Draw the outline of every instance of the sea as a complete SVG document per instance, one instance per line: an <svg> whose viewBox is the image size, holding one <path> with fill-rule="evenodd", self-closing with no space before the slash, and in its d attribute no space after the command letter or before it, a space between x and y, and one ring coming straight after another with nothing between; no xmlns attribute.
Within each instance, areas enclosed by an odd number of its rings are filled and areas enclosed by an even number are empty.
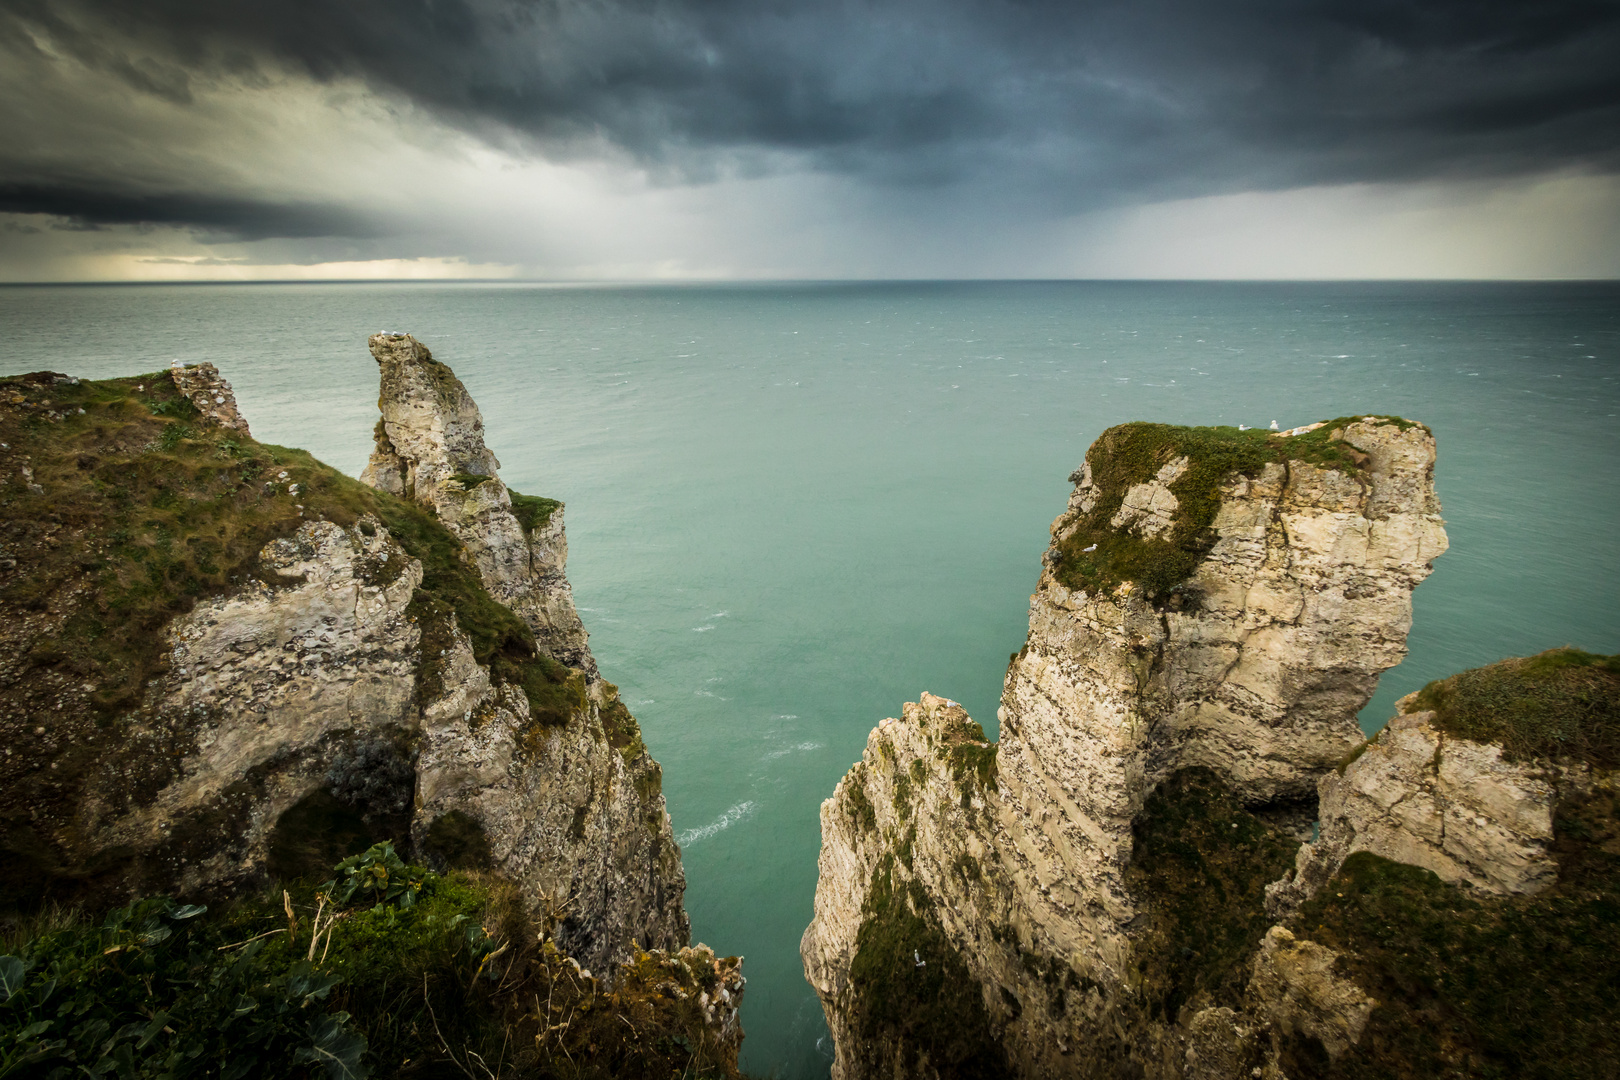
<svg viewBox="0 0 1620 1080"><path fill-rule="evenodd" d="M603 673L621 687L664 771L664 791L683 853L694 939L746 959L744 1067L785 1080L826 1077L832 1048L796 951L813 909L821 803L862 752L869 730L926 690L958 700L992 733L1006 659L1021 646L1040 557L1088 445L1107 427L1128 421L1289 427L1352 413L1397 414L1429 424L1439 441L1436 481L1452 546L1415 594L1409 657L1386 675L1360 720L1370 734L1390 717L1395 700L1438 676L1559 645L1620 653L1620 284L928 282L623 286L496 283L0 286L0 374L52 370L102 378L209 360L229 378L257 439L302 447L356 475L370 450L378 379L365 339L376 330L410 331L453 367L482 408L488 440L511 488L566 501L572 586Z"/></svg>

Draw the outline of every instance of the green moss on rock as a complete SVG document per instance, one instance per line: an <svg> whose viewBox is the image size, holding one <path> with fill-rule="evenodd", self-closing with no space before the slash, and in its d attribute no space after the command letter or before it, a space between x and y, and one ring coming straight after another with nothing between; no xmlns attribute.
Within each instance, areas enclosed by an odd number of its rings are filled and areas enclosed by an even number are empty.
<svg viewBox="0 0 1620 1080"><path fill-rule="evenodd" d="M850 972L852 1022L861 1043L850 1049L868 1063L870 1075L931 1075L947 1080L1000 1077L1009 1074L1003 1050L994 1038L980 988L941 929L930 898L915 882L896 881L892 856L880 866L865 901Z"/></svg>
<svg viewBox="0 0 1620 1080"><path fill-rule="evenodd" d="M1603 792L1560 806L1555 823L1558 882L1537 896L1492 898L1441 882L1432 872L1363 853L1354 854L1297 917L1294 932L1342 952L1344 972L1378 1001L1358 1044L1337 1061L1329 1063L1319 1046L1291 1036L1285 1044L1284 1070L1289 1074L1341 1078L1513 1077L1525 1080L1595 1080L1620 1075L1620 858L1620 803L1612 792Z"/></svg>
<svg viewBox="0 0 1620 1080"><path fill-rule="evenodd" d="M548 524L553 514L564 505L561 501L543 497L524 495L508 489L512 512L526 533L530 534Z"/></svg>
<svg viewBox="0 0 1620 1080"><path fill-rule="evenodd" d="M1149 926L1137 941L1135 955L1145 1009L1159 1020L1174 1022L1183 1004L1239 1006L1249 963L1271 922L1264 912L1264 888L1292 865L1299 844L1246 810L1213 771L1199 766L1175 774L1151 793L1133 827L1135 844L1126 884L1150 917Z"/></svg>
<svg viewBox="0 0 1620 1080"><path fill-rule="evenodd" d="M1269 464L1298 461L1351 474L1358 473L1366 456L1334 437L1347 425L1365 418L1352 416L1328 421L1314 431L1284 438L1273 432L1232 427L1182 427L1137 421L1105 430L1088 451L1086 460L1102 496L1057 545L1055 575L1068 589L1103 592L1132 581L1151 597L1160 597L1188 579L1217 539L1211 527L1220 505L1220 486L1236 475L1255 477ZM1148 540L1110 525L1130 488L1150 481L1166 465L1184 456L1188 461L1185 472L1168 486L1179 503L1171 529ZM1405 429L1416 424L1397 418L1387 420Z"/></svg>
<svg viewBox="0 0 1620 1080"><path fill-rule="evenodd" d="M1436 726L1449 734L1476 741L1500 743L1507 758L1577 761L1608 769L1620 767L1620 656L1604 656L1564 647L1530 657L1506 660L1429 683L1418 692L1408 706L1409 711L1434 710Z"/></svg>

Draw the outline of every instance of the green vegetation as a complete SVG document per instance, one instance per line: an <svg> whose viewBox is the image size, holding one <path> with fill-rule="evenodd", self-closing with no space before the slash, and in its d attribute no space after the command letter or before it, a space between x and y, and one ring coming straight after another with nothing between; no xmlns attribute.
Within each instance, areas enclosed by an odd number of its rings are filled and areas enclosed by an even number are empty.
<svg viewBox="0 0 1620 1080"><path fill-rule="evenodd" d="M0 1076L61 1078L72 1076L286 1078L502 1076L522 1079L736 1077L734 1050L715 1043L696 999L716 978L705 966L640 952L608 993L531 925L513 886L492 877L457 873L443 877L405 866L380 845L350 863L355 878L414 882L387 901L370 892L340 903L341 885L294 884L212 911L155 897L112 911L97 925L52 908L0 941L0 1034Z"/></svg>
<svg viewBox="0 0 1620 1080"><path fill-rule="evenodd" d="M1336 1062L1328 1062L1320 1046L1295 1037L1285 1045L1284 1070L1291 1076L1346 1078L1511 1078L1527 1080L1595 1080L1620 1075L1620 806L1614 793L1601 793L1560 807L1555 826L1559 875L1555 886L1535 896L1491 898L1443 883L1428 871L1363 853L1354 854L1296 919L1296 932L1342 952L1345 972L1379 1002L1356 1048Z"/></svg>
<svg viewBox="0 0 1620 1080"><path fill-rule="evenodd" d="M449 479L462 485L465 490L471 491L492 478L487 475L461 472L453 474Z"/></svg>
<svg viewBox="0 0 1620 1080"><path fill-rule="evenodd" d="M1173 1024L1183 1004L1239 1006L1247 978L1247 965L1272 922L1263 910L1264 888L1292 865L1298 844L1244 809L1213 771L1199 766L1176 774L1152 792L1134 826L1135 846L1126 884L1146 909L1151 922L1135 946L1142 997L1149 1015Z"/></svg>
<svg viewBox="0 0 1620 1080"><path fill-rule="evenodd" d="M939 926L928 895L914 882L896 882L893 857L884 857L863 906L864 919L857 933L856 952L850 968L853 1025L861 1042L848 1050L863 1055L872 1075L937 1075L944 1080L1001 1077L1009 1073L1002 1048L993 1036L978 981L974 979Z"/></svg>
<svg viewBox="0 0 1620 1080"><path fill-rule="evenodd" d="M86 382L44 372L0 381L0 550L0 619L27 643L0 719L13 734L46 718L44 740L0 762L0 900L34 902L47 881L97 894L96 882L113 868L65 864L48 838L66 828L91 776L118 776L105 798L138 800L167 782L170 768L190 750L190 729L163 731L154 752L133 763L122 751L145 686L166 664L163 626L199 602L240 588L263 573L258 556L264 545L318 519L374 533L374 520L423 565L423 580L408 610L423 630L419 696L441 693L439 659L459 627L495 681L522 686L536 727L565 723L587 704L583 677L539 651L527 624L488 594L454 538L426 508L365 486L297 450L260 443L240 433L203 425L165 371L122 379ZM373 836L354 822L365 815L330 806L307 809L332 829ZM358 571L374 584L389 585L402 571L401 561L362 560ZM308 858L286 852L297 872L309 871ZM329 866L330 849L315 853Z"/></svg>
<svg viewBox="0 0 1620 1080"><path fill-rule="evenodd" d="M530 534L548 524L553 513L564 505L561 501L543 497L524 495L508 489L512 511L526 533Z"/></svg>
<svg viewBox="0 0 1620 1080"><path fill-rule="evenodd" d="M108 711L131 706L162 657L161 625L258 572L258 551L270 540L293 533L303 521L322 519L350 528L364 515L373 514L425 569L417 610L426 620L454 616L482 664L497 661L512 682L525 666L538 665L542 682L554 685L561 675L537 657L532 634L516 615L485 593L474 569L460 559L461 545L428 510L361 484L298 450L259 443L236 432L188 426L177 417L196 414L164 372L124 379L68 382L33 375L0 381L0 391L23 399L0 411L0 434L14 460L31 460L38 493L10 484L0 496L9 547L30 547L26 567L0 591L0 601L26 610L47 608L76 586L86 590L63 632L39 657L97 682L96 702Z"/></svg>
<svg viewBox="0 0 1620 1080"><path fill-rule="evenodd" d="M1508 758L1583 762L1605 769L1620 767L1620 656L1603 656L1563 647L1529 657L1506 660L1430 683L1417 693L1412 711L1434 710L1438 727L1456 737L1501 744Z"/></svg>
<svg viewBox="0 0 1620 1080"><path fill-rule="evenodd" d="M904 823L912 814L913 783L910 776L904 773L897 772L894 777L892 799L892 803L897 819Z"/></svg>
<svg viewBox="0 0 1620 1080"><path fill-rule="evenodd" d="M981 725L962 713L946 713L942 724L931 733L936 739L936 755L943 759L960 788L966 806L970 788L975 781L983 789L994 789L997 782L998 744L989 742Z"/></svg>
<svg viewBox="0 0 1620 1080"><path fill-rule="evenodd" d="M1211 527L1220 503L1220 485L1234 475L1257 477L1267 464L1301 461L1351 474L1358 473L1366 456L1333 436L1361 416L1330 420L1314 431L1282 439L1268 431L1220 427L1183 427L1137 422L1109 429L1091 446L1086 459L1102 497L1058 545L1055 572L1059 581L1072 590L1107 591L1126 581L1134 582L1152 598L1162 597L1187 579L1216 540ZM1150 540L1116 530L1110 524L1131 487L1151 480L1161 468L1182 456L1190 460L1185 472L1168 486L1179 503L1172 528ZM1417 425L1392 417L1403 430Z"/></svg>
<svg viewBox="0 0 1620 1080"><path fill-rule="evenodd" d="M844 786L845 804L852 818L858 827L864 831L873 831L876 827L876 817L875 808L865 790L865 771L858 764L856 769L851 771L850 776Z"/></svg>
<svg viewBox="0 0 1620 1080"><path fill-rule="evenodd" d="M981 744L965 742L950 746L946 753L947 760L953 776L964 788L974 777L983 789L995 789L997 781L998 744L991 743Z"/></svg>

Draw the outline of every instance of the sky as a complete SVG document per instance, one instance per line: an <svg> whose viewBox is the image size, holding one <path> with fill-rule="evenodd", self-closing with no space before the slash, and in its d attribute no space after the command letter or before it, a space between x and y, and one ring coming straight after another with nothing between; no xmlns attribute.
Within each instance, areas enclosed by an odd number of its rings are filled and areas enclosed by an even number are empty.
<svg viewBox="0 0 1620 1080"><path fill-rule="evenodd" d="M508 277L571 280L881 278L1620 278L1620 0L791 0L0 0L0 281Z"/></svg>

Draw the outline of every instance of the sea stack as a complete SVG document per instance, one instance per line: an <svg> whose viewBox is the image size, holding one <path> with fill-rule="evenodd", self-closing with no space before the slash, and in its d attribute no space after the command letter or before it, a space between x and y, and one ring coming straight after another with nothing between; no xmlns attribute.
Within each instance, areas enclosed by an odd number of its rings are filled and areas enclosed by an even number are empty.
<svg viewBox="0 0 1620 1080"><path fill-rule="evenodd" d="M1275 985L1288 983L1265 958L1298 955L1264 935L1264 886L1284 873L1316 817L1317 783L1363 741L1356 719L1383 672L1403 658L1413 591L1448 544L1432 482L1436 442L1424 426L1393 418L1353 417L1277 432L1130 424L1107 431L1090 447L1046 553L1031 607L1029 636L1006 670L997 744L956 703L928 694L873 730L864 754L821 808L823 843L814 919L801 941L806 974L821 999L836 1043L835 1080L883 1076L1187 1076L1189 1047L1244 1028L1248 1039L1264 1021L1205 1010L1221 998L1198 980L1260 964ZM1307 967L1321 1001L1339 1002L1318 1025L1339 1047L1359 1032L1367 997L1313 957ZM1195 949L1174 919L1199 920L1199 891L1212 888L1247 914L1228 942L1212 923ZM1151 858L1166 829L1187 845L1212 832L1202 880L1166 881L1168 862ZM1153 902L1157 888L1187 897L1179 908Z"/></svg>

